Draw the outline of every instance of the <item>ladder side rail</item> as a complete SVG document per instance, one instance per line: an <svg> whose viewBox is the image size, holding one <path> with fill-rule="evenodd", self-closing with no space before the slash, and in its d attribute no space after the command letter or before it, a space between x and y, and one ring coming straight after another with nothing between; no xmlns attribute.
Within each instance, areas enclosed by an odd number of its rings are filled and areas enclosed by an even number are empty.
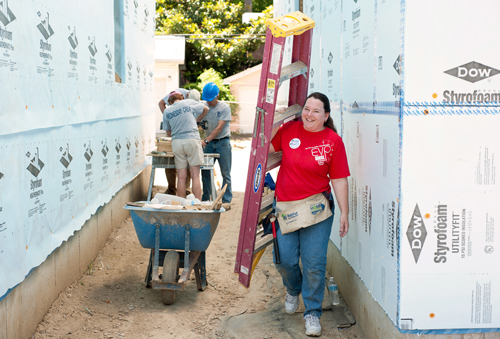
<svg viewBox="0 0 500 339"><path fill-rule="evenodd" d="M307 31L302 34L297 36L293 36L293 45L294 47L292 51L292 63L299 61L304 62L308 68L307 75L301 76L294 78L290 79L289 106L296 104L303 106L305 99L304 94L307 96L308 79L310 75L310 47L311 31Z"/></svg>
<svg viewBox="0 0 500 339"><path fill-rule="evenodd" d="M259 216L268 156L274 119L274 115L279 87L279 82L282 66L285 43L285 37L274 37L273 44L270 49L272 53L270 62L266 78L261 75L261 85L265 84L265 93L259 93L259 103L262 102L262 108L264 111L264 124L258 127L261 137L261 143L257 145L252 183L256 182L255 178L259 175L261 179L259 185L250 190L250 198L246 204L248 208L246 224L246 235L244 239L241 255L239 281L243 286L248 287L250 283L251 275L251 270L256 237L256 230Z"/></svg>
<svg viewBox="0 0 500 339"><path fill-rule="evenodd" d="M261 115L256 108L256 117L254 123L254 135L252 141L247 177L243 208L240 229L237 252L234 271L236 273L240 273L241 257L243 249L243 244L248 231L247 227L249 207L248 203L251 199L251 195L253 183L256 157L256 151L261 142L259 135L261 123ZM275 39L272 34L269 28L267 30L261 74L257 104L257 108L262 108L262 104L265 99L268 72L270 68L270 64L272 57L272 48Z"/></svg>
<svg viewBox="0 0 500 339"><path fill-rule="evenodd" d="M295 78L290 79L288 105L289 107L293 105L298 103L297 100L297 92L301 89L298 89L298 78L302 76L300 76ZM291 64L300 60L300 49L302 49L300 36L293 35L291 39L292 49ZM307 70L307 76L309 76L309 69ZM309 66L306 62L307 67L309 68Z"/></svg>
<svg viewBox="0 0 500 339"><path fill-rule="evenodd" d="M306 64L308 69L307 76L299 76L290 80L294 83L295 95L294 94L295 100L292 104L299 104L302 108L308 95L308 89L310 73L310 65L312 45L312 36L313 30L309 30L298 36L294 36L294 44L297 40L300 46L300 49L293 49L292 60L294 62L300 60ZM297 60L293 60L296 56Z"/></svg>

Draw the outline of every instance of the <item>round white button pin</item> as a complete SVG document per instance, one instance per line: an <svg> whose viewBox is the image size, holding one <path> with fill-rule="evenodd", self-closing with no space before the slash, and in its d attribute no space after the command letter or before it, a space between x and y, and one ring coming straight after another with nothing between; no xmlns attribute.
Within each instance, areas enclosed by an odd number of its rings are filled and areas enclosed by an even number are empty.
<svg viewBox="0 0 500 339"><path fill-rule="evenodd" d="M289 143L290 148L292 149L296 149L300 146L301 142L298 138L293 138L295 139L292 139Z"/></svg>

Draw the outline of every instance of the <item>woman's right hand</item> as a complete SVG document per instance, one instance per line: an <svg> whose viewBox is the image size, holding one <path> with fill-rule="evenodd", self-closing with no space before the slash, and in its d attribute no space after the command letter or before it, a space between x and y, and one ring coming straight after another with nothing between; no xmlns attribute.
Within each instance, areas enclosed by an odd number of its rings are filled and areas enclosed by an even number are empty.
<svg viewBox="0 0 500 339"><path fill-rule="evenodd" d="M344 237L347 233L349 229L349 225L348 216L343 213L341 213L340 220L340 224L339 235L340 237Z"/></svg>

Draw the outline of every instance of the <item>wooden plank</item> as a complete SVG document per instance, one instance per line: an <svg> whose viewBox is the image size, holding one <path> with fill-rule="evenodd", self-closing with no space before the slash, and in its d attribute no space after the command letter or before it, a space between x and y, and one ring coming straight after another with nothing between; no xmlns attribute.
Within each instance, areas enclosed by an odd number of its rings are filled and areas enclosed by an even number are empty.
<svg viewBox="0 0 500 339"><path fill-rule="evenodd" d="M210 210L219 210L222 206L222 198L227 188L227 183L223 188L219 195L218 196L215 200L210 207Z"/></svg>
<svg viewBox="0 0 500 339"><path fill-rule="evenodd" d="M143 207L145 203L128 202L127 202L127 205L130 206L139 207Z"/></svg>
<svg viewBox="0 0 500 339"><path fill-rule="evenodd" d="M211 210L211 206L205 205L201 205L197 204L199 205L185 206L182 208L185 210Z"/></svg>

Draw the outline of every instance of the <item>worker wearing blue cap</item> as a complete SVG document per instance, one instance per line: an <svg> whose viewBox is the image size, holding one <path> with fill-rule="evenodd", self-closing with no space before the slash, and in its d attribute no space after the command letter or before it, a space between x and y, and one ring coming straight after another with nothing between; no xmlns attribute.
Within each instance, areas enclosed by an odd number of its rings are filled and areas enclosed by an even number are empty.
<svg viewBox="0 0 500 339"><path fill-rule="evenodd" d="M223 187L227 184L226 190L222 198L223 207L230 210L230 203L232 199L231 176L231 165L232 157L230 139L230 132L231 110L228 104L218 100L219 96L219 89L215 83L209 82L204 87L202 93L202 100L206 101L209 111L204 119L207 121L207 128L205 131L206 138L201 142L204 149L204 153L214 153L219 154L219 158L215 158L219 163L220 168L223 179ZM210 200L211 188L211 182L210 173L206 171L202 171L203 192L202 199L204 201Z"/></svg>

